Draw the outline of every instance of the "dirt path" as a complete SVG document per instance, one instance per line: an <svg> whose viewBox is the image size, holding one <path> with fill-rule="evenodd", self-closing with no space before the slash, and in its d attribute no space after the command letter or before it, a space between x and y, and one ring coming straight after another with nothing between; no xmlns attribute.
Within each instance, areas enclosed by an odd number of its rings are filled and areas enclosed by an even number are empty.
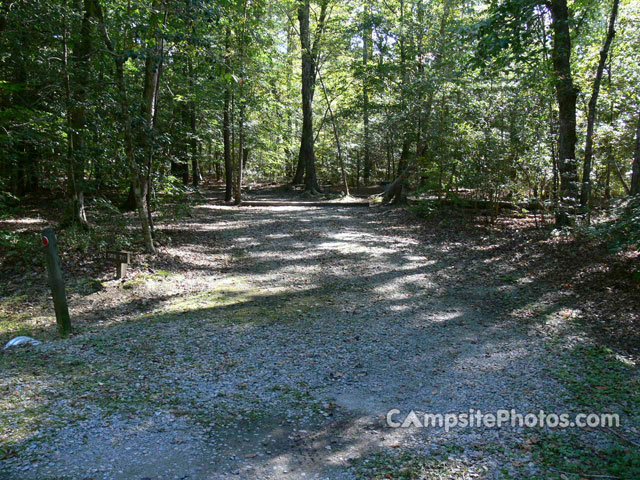
<svg viewBox="0 0 640 480"><path fill-rule="evenodd" d="M398 226L394 212L375 208L227 207L208 202L198 207L193 218L163 229L182 240L164 251L169 269L110 286L75 303L73 312L96 319L92 327L67 341L51 341L35 349L5 354L6 369L0 379L9 409L4 418L14 450L0 465L5 479L71 478L76 479L263 479L353 478L363 459L409 451L426 455L445 452L447 478L505 478L518 472L534 473L538 470L528 451L520 447L529 434L520 428L389 429L383 419L388 409L437 413L515 409L521 412L570 408L542 358L546 346L536 325L522 324L513 313L523 308L544 308L545 288L492 260L491 252L450 243L422 241L415 233ZM119 309L101 308L101 299L116 292L130 303Z"/></svg>

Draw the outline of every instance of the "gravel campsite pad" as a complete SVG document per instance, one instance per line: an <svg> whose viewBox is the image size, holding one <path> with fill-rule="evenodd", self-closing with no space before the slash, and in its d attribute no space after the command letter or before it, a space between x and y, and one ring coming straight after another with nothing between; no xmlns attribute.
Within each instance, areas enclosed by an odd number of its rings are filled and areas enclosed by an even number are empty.
<svg viewBox="0 0 640 480"><path fill-rule="evenodd" d="M523 320L519 312L530 309L550 319L567 313L553 310L546 285L529 281L513 262L498 262L488 248L420 237L419 232L398 226L400 211L381 208L289 206L229 207L207 201L196 208L192 217L171 225L159 225L180 240L162 250L167 270L132 274L127 280L106 282L102 290L71 300L72 317L88 320L75 336L5 352L0 359L0 441L4 446L0 477L4 479L302 479L405 478L385 475L385 468L397 474L419 460L422 478L548 478L534 447L550 432L523 428L387 428L385 418L388 409L438 413L514 409L522 413L544 411L571 412L579 410L552 367L561 362L545 323ZM595 446L610 441L602 431L573 429L570 433Z"/></svg>

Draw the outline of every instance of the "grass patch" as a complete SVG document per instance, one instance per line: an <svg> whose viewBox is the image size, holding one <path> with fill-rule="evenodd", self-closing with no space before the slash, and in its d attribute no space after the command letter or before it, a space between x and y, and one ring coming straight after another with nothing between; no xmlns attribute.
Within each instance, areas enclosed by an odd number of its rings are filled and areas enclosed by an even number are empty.
<svg viewBox="0 0 640 480"><path fill-rule="evenodd" d="M298 321L312 316L316 310L332 304L333 298L329 295L314 295L303 292L292 292L288 289L277 287L265 288L256 286L248 282L242 277L220 279L210 290L178 299L161 309L165 313L184 314L200 312L209 319L213 317L227 323L240 324L262 322L281 322ZM224 309L224 315L214 315L207 310Z"/></svg>
<svg viewBox="0 0 640 480"><path fill-rule="evenodd" d="M178 277L181 275L165 270L158 270L154 273L150 273L140 274L131 279L121 283L120 287L124 289L135 289L140 287L150 282L161 282L172 277Z"/></svg>
<svg viewBox="0 0 640 480"><path fill-rule="evenodd" d="M380 480L384 479L401 480L426 480L467 478L473 471L470 466L459 460L453 459L453 454L461 452L461 447L445 446L431 457L410 452L405 452L397 454L389 453L376 453L356 461L353 471L357 480Z"/></svg>
<svg viewBox="0 0 640 480"><path fill-rule="evenodd" d="M42 340L57 337L57 329L54 316L48 313L40 306L32 306L27 303L28 295L15 295L0 299L0 348L12 338L23 335L33 337Z"/></svg>

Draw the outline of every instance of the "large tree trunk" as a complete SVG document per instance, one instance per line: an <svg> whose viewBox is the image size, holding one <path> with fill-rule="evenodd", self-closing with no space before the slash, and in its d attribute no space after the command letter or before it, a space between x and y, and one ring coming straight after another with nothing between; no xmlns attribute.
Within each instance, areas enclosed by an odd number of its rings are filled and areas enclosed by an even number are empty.
<svg viewBox="0 0 640 480"><path fill-rule="evenodd" d="M605 42L601 51L592 93L588 108L585 154L583 168L582 186L580 198L580 203L583 208L588 204L591 191L591 177L593 150L593 137L595 125L596 110L602 78L607 58L611 44L615 35L615 25L619 7L619 0L614 0L610 16L608 32Z"/></svg>
<svg viewBox="0 0 640 480"><path fill-rule="evenodd" d="M310 28L310 0L299 0L298 16L300 27L300 38L302 50L301 54L302 60L302 70L301 87L303 118L300 152L300 161L304 163L305 171L305 190L311 193L315 193L319 191L317 180L315 165L314 139L313 130L313 102L315 78L315 74L314 59L311 51Z"/></svg>
<svg viewBox="0 0 640 480"><path fill-rule="evenodd" d="M576 114L577 92L573 82L571 67L570 17L567 0L551 0L552 27L554 40L552 55L555 78L556 95L559 107L558 168L560 179L560 195L558 209L556 215L556 225L565 226L574 223L575 217L575 210L579 194L578 171L576 157Z"/></svg>
<svg viewBox="0 0 640 480"><path fill-rule="evenodd" d="M303 120L299 161L304 163L305 173L304 183L306 192L313 194L321 191L317 179L315 161L313 124L313 100L315 89L316 76L318 67L319 50L320 40L324 31L328 0L320 0L320 11L317 28L313 44L311 44L310 19L310 0L298 0L298 17L300 28L301 53L302 61L302 81L301 92L302 98Z"/></svg>
<svg viewBox="0 0 640 480"><path fill-rule="evenodd" d="M632 168L633 168L630 190L630 195L640 195L640 114L639 118L636 136L636 140L635 151Z"/></svg>
<svg viewBox="0 0 640 480"><path fill-rule="evenodd" d="M299 151L297 164L295 174L292 182L294 186L302 183L304 179L305 175L305 159L303 155L302 148Z"/></svg>

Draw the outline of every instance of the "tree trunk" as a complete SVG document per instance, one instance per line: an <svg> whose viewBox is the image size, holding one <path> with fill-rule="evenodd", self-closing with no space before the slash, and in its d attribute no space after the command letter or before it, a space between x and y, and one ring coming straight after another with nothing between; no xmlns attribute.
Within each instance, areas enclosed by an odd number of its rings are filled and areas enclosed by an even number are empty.
<svg viewBox="0 0 640 480"><path fill-rule="evenodd" d="M101 28L101 32L107 49L115 60L115 78L119 96L119 101L123 125L123 134L125 141L125 152L132 179L133 192L143 233L145 248L151 253L155 253L155 249L147 204L147 197L149 186L145 170L145 161L149 153L148 134L145 130L150 128L154 116L155 96L157 92L156 83L159 79L158 60L156 55L149 55L145 64L145 72L141 114L143 119L143 125L139 127L137 134L134 137L133 124L128 106L126 80L124 72L125 57L117 53L108 33L99 1L91 0ZM154 0L153 4L152 25L155 32L158 27L158 16L157 11L159 0ZM142 154L136 154L136 150L141 150ZM136 146L136 140L141 143Z"/></svg>
<svg viewBox="0 0 640 480"><path fill-rule="evenodd" d="M393 201L396 203L400 203L404 201L404 194L403 192L405 183L408 178L412 165L409 165L411 144L411 141L406 134L403 143L400 158L397 167L398 176L394 181L387 189L384 196L384 202L387 203Z"/></svg>
<svg viewBox="0 0 640 480"><path fill-rule="evenodd" d="M341 171L341 177L343 185L345 195L349 197L349 188L346 173L344 161L342 154L341 144L338 132L337 125L333 111L331 107L331 102L328 95L326 88L322 79L318 71L318 76L324 95L327 106L328 111L331 116L333 128L334 136L338 152L338 158Z"/></svg>
<svg viewBox="0 0 640 480"><path fill-rule="evenodd" d="M246 26L248 3L249 0L245 0L243 10L242 33L240 39L239 53L240 59L240 63L239 114L239 140L237 162L237 181L234 200L236 205L242 204L242 191L244 164L248 154L245 144L245 120L246 110L245 87L245 60L246 38Z"/></svg>
<svg viewBox="0 0 640 480"><path fill-rule="evenodd" d="M365 6L365 15L363 33L363 65L364 69L363 78L363 117L364 139L364 164L363 181L366 187L370 183L371 163L370 140L369 98L367 66L369 61L370 52L372 41L372 32L370 16L370 7L368 1Z"/></svg>
<svg viewBox="0 0 640 480"><path fill-rule="evenodd" d="M326 15L327 0L322 0L317 29L313 45L311 43L310 20L310 0L298 0L298 17L300 28L302 67L301 92L302 98L303 120L299 161L304 163L305 173L304 183L306 192L315 194L321 191L317 179L315 161L313 124L313 101L318 64L320 38L323 32ZM296 180L298 176L297 171Z"/></svg>
<svg viewBox="0 0 640 480"><path fill-rule="evenodd" d="M155 247L153 243L154 232L153 221L151 213L150 202L154 146L157 99L164 51L164 37L158 32L160 27L166 26L167 14L160 11L161 0L153 0L151 9L150 30L155 33L148 42L147 47L149 51L145 60L141 113L142 123L138 129L138 143L144 156L137 164L137 168L134 177L134 194L143 196L136 198L139 216L146 216L146 221L142 222L143 233L146 247L149 252L155 252ZM161 14L164 18L161 24Z"/></svg>
<svg viewBox="0 0 640 480"><path fill-rule="evenodd" d="M599 95L602 78L610 47L615 35L615 25L619 7L619 0L614 0L611 12L608 31L606 39L600 54L600 58L596 74L594 81L592 95L588 106L587 127L584 162L583 167L583 171L582 186L580 198L580 205L585 208L588 204L591 191L591 177L593 150L593 137L595 126L596 108Z"/></svg>
<svg viewBox="0 0 640 480"><path fill-rule="evenodd" d="M630 188L630 194L634 196L636 195L640 195L640 114L639 118L636 136L636 140L635 151L632 168L632 178Z"/></svg>
<svg viewBox="0 0 640 480"><path fill-rule="evenodd" d="M556 213L556 223L559 227L573 224L575 220L575 209L579 193L578 173L575 148L576 148L576 114L577 92L573 82L570 59L571 59L570 18L567 0L551 0L552 27L554 40L552 55L555 78L555 87L559 110L558 167L560 179L560 195L558 209Z"/></svg>
<svg viewBox="0 0 640 480"><path fill-rule="evenodd" d="M388 203L392 201L395 203L400 203L404 201L404 193L403 195L404 186L414 165L413 166L414 161L410 160L409 155L411 143L407 136L404 138L401 155L398 165L398 175L391 185L389 185L384 195L383 200L384 203ZM422 155L424 149L417 157ZM422 148L426 148L426 142Z"/></svg>
<svg viewBox="0 0 640 480"><path fill-rule="evenodd" d="M225 84L224 100L223 123L223 136L225 183L225 201L229 203L232 199L233 189L233 171L231 145L231 121L230 117L231 95L230 86ZM229 58L231 46L230 44L231 38L231 33L230 29L227 25L225 37L225 47L226 53L225 72L230 74Z"/></svg>
<svg viewBox="0 0 640 480"><path fill-rule="evenodd" d="M197 115L195 97L193 65L191 59L188 60L188 70L190 93L190 99L188 104L189 116L190 137L189 142L191 156L192 170L192 184L196 189L199 185L201 178L198 154L197 127L196 123Z"/></svg>
<svg viewBox="0 0 640 480"><path fill-rule="evenodd" d="M198 188L201 178L198 150L198 142L196 136L197 133L196 128L196 109L195 102L191 102L189 110L191 138L190 139L191 160L192 166L192 183L194 187Z"/></svg>
<svg viewBox="0 0 640 480"><path fill-rule="evenodd" d="M70 156L69 160L70 166L70 173L69 177L72 200L72 221L84 228L88 227L85 209L84 196L84 183L86 148L85 136L86 132L86 109L85 104L87 96L87 88L89 79L90 57L92 49L91 38L91 19L93 12L91 0L84 0L84 15L81 23L79 40L73 49L73 60L76 72L74 76L73 89L71 100L70 124L71 128L69 143Z"/></svg>
<svg viewBox="0 0 640 480"><path fill-rule="evenodd" d="M302 50L301 54L302 58L302 70L301 87L303 118L300 153L300 162L304 164L305 170L305 190L311 193L317 193L317 180L315 166L314 139L313 130L313 106L312 108L314 89L314 66L311 51L309 19L310 11L310 4L309 0L299 0L298 16L300 27L300 37Z"/></svg>
<svg viewBox="0 0 640 480"><path fill-rule="evenodd" d="M243 99L240 108L239 130L238 134L239 140L237 160L237 174L234 199L234 204L239 205L242 201L242 190L244 158L245 152L246 150L244 146L245 141L244 122L245 109Z"/></svg>
<svg viewBox="0 0 640 480"><path fill-rule="evenodd" d="M302 153L302 147L299 151L297 164L295 174L292 183L293 185L297 185L302 184L305 176L305 161L304 157Z"/></svg>

